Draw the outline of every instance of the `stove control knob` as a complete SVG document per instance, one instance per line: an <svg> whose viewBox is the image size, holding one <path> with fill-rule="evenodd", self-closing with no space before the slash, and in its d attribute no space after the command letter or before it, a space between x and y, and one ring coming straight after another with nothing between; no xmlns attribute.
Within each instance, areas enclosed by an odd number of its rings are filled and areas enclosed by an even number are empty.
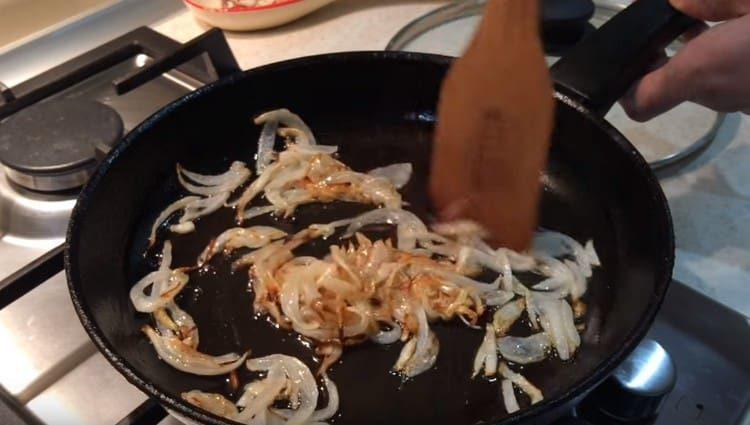
<svg viewBox="0 0 750 425"><path fill-rule="evenodd" d="M624 422L640 421L655 417L658 413L664 399L672 390L676 382L676 370L672 359L662 346L652 340L644 340L624 362L617 368L613 374L584 401L587 406L586 410L595 410L615 421Z"/></svg>

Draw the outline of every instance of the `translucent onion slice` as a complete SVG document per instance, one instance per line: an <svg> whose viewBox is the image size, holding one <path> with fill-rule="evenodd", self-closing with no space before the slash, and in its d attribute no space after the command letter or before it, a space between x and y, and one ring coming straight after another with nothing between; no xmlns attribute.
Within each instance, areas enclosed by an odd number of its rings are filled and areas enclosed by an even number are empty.
<svg viewBox="0 0 750 425"><path fill-rule="evenodd" d="M288 379L284 374L280 367L269 369L266 378L260 381L256 381L246 385L244 393L236 404L243 409L232 419L238 422L251 425L262 425L266 423L268 414L268 410L280 395L288 383Z"/></svg>
<svg viewBox="0 0 750 425"><path fill-rule="evenodd" d="M371 340L377 344L386 345L394 343L399 340L401 336L403 331L400 325L394 322L394 323L389 324L390 328L389 330L381 330L376 334L371 337Z"/></svg>
<svg viewBox="0 0 750 425"><path fill-rule="evenodd" d="M219 175L203 175L186 170L179 164L176 165L178 179L183 187L190 192L194 194L206 196L212 196L224 192L232 192L245 182L251 175L250 171L243 162L236 161L231 164L229 171ZM189 180L198 184L194 184L187 180Z"/></svg>
<svg viewBox="0 0 750 425"><path fill-rule="evenodd" d="M338 152L338 146L328 145L313 145L297 143L289 147L289 149L304 155L332 155ZM282 136L289 135L296 138L300 138L298 130L294 129L285 129L279 131Z"/></svg>
<svg viewBox="0 0 750 425"><path fill-rule="evenodd" d="M419 328L416 338L416 344L413 353L400 370L406 377L413 377L422 373L431 368L435 363L439 349L439 342L436 336L429 328L429 324L427 320L426 314L423 308L418 308L416 314Z"/></svg>
<svg viewBox="0 0 750 425"><path fill-rule="evenodd" d="M389 181L395 188L400 189L406 185L409 181L413 171L412 163L398 163L382 167L376 168L368 172L367 174L374 177L383 178Z"/></svg>
<svg viewBox="0 0 750 425"><path fill-rule="evenodd" d="M225 231L207 246L198 258L198 266L202 265L208 262L213 256L222 251L230 252L239 248L248 248L255 249L263 247L275 240L285 237L287 233L274 227L266 226L254 226L246 228L233 228Z"/></svg>
<svg viewBox="0 0 750 425"><path fill-rule="evenodd" d="M315 145L316 143L315 137L310 129L300 117L287 109L279 109L267 112L266 112L258 116L254 121L256 125L264 124L269 121L275 121L280 123L287 127L297 129L303 132L305 136L304 140L298 140L298 143L303 142L307 144Z"/></svg>
<svg viewBox="0 0 750 425"><path fill-rule="evenodd" d="M184 223L192 221L200 217L211 214L224 206L230 194L229 192L222 192L215 195L192 202L186 205L184 209L185 210L184 214L180 217L179 223Z"/></svg>
<svg viewBox="0 0 750 425"><path fill-rule="evenodd" d="M474 360L472 377L477 376L484 367L485 376L493 376L496 374L497 366L497 345L496 341L495 330L492 324L487 324L484 338L478 349Z"/></svg>
<svg viewBox="0 0 750 425"><path fill-rule="evenodd" d="M542 327L549 337L561 360L565 361L570 359L580 344L580 337L576 329L572 310L569 304L564 300L541 298L537 296L534 300Z"/></svg>
<svg viewBox="0 0 750 425"><path fill-rule="evenodd" d="M587 291L588 283L582 272L578 263L570 260L565 260L564 264L569 270L571 274L571 278L569 286L570 297L575 301L579 300Z"/></svg>
<svg viewBox="0 0 750 425"><path fill-rule="evenodd" d="M159 309L166 307L188 282L189 278L182 270L171 270L172 252L172 245L168 240L164 244L162 252L162 258L159 269L146 275L131 288L129 295L132 303L137 311L145 313L152 313Z"/></svg>
<svg viewBox="0 0 750 425"><path fill-rule="evenodd" d="M192 203L200 200L202 198L195 196L188 196L178 200L171 204L162 211L153 224L149 238L149 246L153 245L155 242L157 229L173 214L183 209Z"/></svg>
<svg viewBox="0 0 750 425"><path fill-rule="evenodd" d="M277 208L273 205L264 206L252 207L245 210L243 217L246 221L259 216L276 212Z"/></svg>
<svg viewBox="0 0 750 425"><path fill-rule="evenodd" d="M487 306L501 306L506 304L510 301L515 297L515 293L503 290L499 290L497 291L484 293L482 296Z"/></svg>
<svg viewBox="0 0 750 425"><path fill-rule="evenodd" d="M533 241L533 250L554 257L573 256L578 264L583 275L587 278L592 275L592 266L601 264L594 248L592 240L586 243L588 249L571 237L562 233L548 230L544 230L535 234Z"/></svg>
<svg viewBox="0 0 750 425"><path fill-rule="evenodd" d="M247 353L240 355L233 353L220 356L211 356L198 352L193 348L185 344L177 337L173 335L160 335L151 327L146 325L141 329L148 337L160 358L173 367L181 371L197 375L208 376L222 375L230 372L240 366L245 360Z"/></svg>
<svg viewBox="0 0 750 425"><path fill-rule="evenodd" d="M339 408L339 393L336 384L329 378L327 374L323 374L323 379L327 394L328 394L328 404L325 408L315 411L309 420L316 421L325 421L330 419L335 415Z"/></svg>
<svg viewBox="0 0 750 425"><path fill-rule="evenodd" d="M339 196L339 200L349 200L359 202L367 202L388 208L400 210L402 206L402 201L401 196L391 182L385 179L373 177L368 175L350 170L345 170L336 172L328 176L323 182L327 185L347 185L354 190L348 193L346 191Z"/></svg>
<svg viewBox="0 0 750 425"><path fill-rule="evenodd" d="M506 304L495 312L493 316L493 325L497 333L504 336L522 314L525 308L525 301L522 297Z"/></svg>
<svg viewBox="0 0 750 425"><path fill-rule="evenodd" d="M345 233L344 237L351 237L363 227L374 224L389 224L398 226L399 230L399 235L398 248L402 250L410 250L415 248L417 239L413 236L427 234L428 230L424 223L414 214L408 211L400 209L381 208L369 211L354 218ZM402 228L404 234L409 234L412 236L411 240L401 240Z"/></svg>
<svg viewBox="0 0 750 425"><path fill-rule="evenodd" d="M499 339L497 347L502 357L515 363L522 364L528 364L540 362L546 358L550 345L550 341L549 336L543 332L526 337L521 337L507 336Z"/></svg>
<svg viewBox="0 0 750 425"><path fill-rule="evenodd" d="M256 157L256 172L259 176L265 169L269 165L273 162L275 153L274 148L278 126L278 121L274 120L268 120L264 123L258 142L258 147Z"/></svg>
<svg viewBox="0 0 750 425"><path fill-rule="evenodd" d="M230 401L220 394L202 392L197 390L181 393L182 398L191 404L197 407L224 418L233 419L238 413L237 407Z"/></svg>
<svg viewBox="0 0 750 425"><path fill-rule="evenodd" d="M517 386L530 397L532 405L543 401L543 395L541 391L530 382L522 375L511 370L505 362L501 362L497 372L506 379L510 381Z"/></svg>
<svg viewBox="0 0 750 425"><path fill-rule="evenodd" d="M408 362L414 354L416 347L417 342L416 338L411 338L404 344L397 360L393 367L393 371L400 371L404 370Z"/></svg>
<svg viewBox="0 0 750 425"><path fill-rule="evenodd" d="M502 392L505 408L506 406L506 411L510 414L514 413L520 410L520 409L515 393L512 382L507 379L503 379L501 385Z"/></svg>
<svg viewBox="0 0 750 425"><path fill-rule="evenodd" d="M252 371L262 371L266 370L270 371L274 368L281 368L298 393L299 407L293 410L287 409L274 409L274 413L279 415L286 419L288 425L302 425L307 423L311 418L315 410L319 396L317 384L312 374L307 366L299 360L293 357L279 354L275 354L266 357L248 360L247 367Z"/></svg>
<svg viewBox="0 0 750 425"><path fill-rule="evenodd" d="M173 332L178 335L181 341L187 345L197 349L199 342L199 334L197 326L193 318L185 311L180 308L174 301L170 301L163 309L156 310L153 314L155 320L156 320L159 333L164 334L168 331Z"/></svg>

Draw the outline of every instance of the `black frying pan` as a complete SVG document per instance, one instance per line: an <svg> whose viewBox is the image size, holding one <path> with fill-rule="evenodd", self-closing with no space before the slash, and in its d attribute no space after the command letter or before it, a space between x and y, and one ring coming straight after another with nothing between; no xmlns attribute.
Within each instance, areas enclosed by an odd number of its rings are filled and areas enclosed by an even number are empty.
<svg viewBox="0 0 750 425"><path fill-rule="evenodd" d="M249 118L265 110L288 106L306 119L322 143L339 145L342 160L360 171L395 162L412 161L416 171L404 194L414 211L426 218L430 211L426 191L434 113L440 84L451 61L445 57L405 53L363 52L309 57L271 65L233 76L203 88L167 106L130 133L108 156L81 194L71 220L67 241L66 268L73 302L87 332L105 356L130 382L174 411L189 418L213 425L228 422L181 401L180 392L197 388L232 395L224 377L206 378L180 373L159 360L139 328L150 319L134 311L127 296L130 286L155 266L153 255L143 256L150 224L164 207L184 194L175 180L175 162L200 172L220 172L236 159L252 162L259 130ZM541 208L541 224L584 240L593 237L603 262L590 285L590 310L581 348L574 361L567 364L552 360L525 368L524 374L543 389L547 401L507 418L495 383L469 379L472 359L483 334L453 323L433 325L442 344L436 367L404 385L388 372L401 346L362 345L345 351L343 363L334 366L330 376L339 385L342 402L338 423L355 424L427 423L434 424L549 422L609 374L643 337L656 313L670 281L674 254L672 226L666 200L648 165L623 136L600 117L645 68L648 55L687 28L692 21L674 11L665 0L641 0L590 37L552 70L559 84L557 122ZM312 355L293 337L252 318L246 273L230 274L228 259L216 258L209 273L195 273L178 302L195 317L201 331L201 350L215 354L252 348L254 357L279 352L297 355L312 366ZM175 246L174 265L190 265L212 236L232 225L232 211L226 209L199 221L196 234L169 237ZM297 223L261 217L253 224L272 224L289 230L309 222L325 222L362 211L362 207L339 204L300 208ZM319 241L305 248L305 254L322 254L327 243Z"/></svg>

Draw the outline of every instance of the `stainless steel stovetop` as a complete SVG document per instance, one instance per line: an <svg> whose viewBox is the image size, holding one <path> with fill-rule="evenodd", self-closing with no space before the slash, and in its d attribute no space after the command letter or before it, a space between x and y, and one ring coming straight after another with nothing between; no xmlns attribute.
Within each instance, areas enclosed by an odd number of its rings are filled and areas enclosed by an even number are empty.
<svg viewBox="0 0 750 425"><path fill-rule="evenodd" d="M70 302L62 269L60 248L69 214L75 202L76 190L45 194L22 188L0 174L0 279L0 344L0 386L0 400L13 406L13 415L0 408L0 424L48 423L53 425L84 424L176 424L160 408L122 378L95 349L80 325ZM649 336L669 352L676 367L676 386L666 398L658 416L638 423L666 425L714 424L719 425L750 423L750 325L747 318L675 281ZM0 120L37 101L61 98L87 98L109 105L120 113L126 132L161 106L216 77L203 60L193 60L152 80L127 94L118 95L111 83L155 61L168 66L179 44L147 29L140 29L39 76L10 88L16 99L0 104ZM654 362L645 362L633 376L649 377L654 371L648 368Z"/></svg>

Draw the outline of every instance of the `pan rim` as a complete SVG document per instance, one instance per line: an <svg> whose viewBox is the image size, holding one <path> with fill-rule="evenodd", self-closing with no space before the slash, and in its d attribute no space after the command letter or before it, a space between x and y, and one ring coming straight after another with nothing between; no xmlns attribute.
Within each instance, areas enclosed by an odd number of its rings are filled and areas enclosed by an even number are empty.
<svg viewBox="0 0 750 425"><path fill-rule="evenodd" d="M257 75L311 64L344 62L353 60L366 61L381 61L385 60L427 63L448 67L454 58L439 55L409 52L357 51L308 56L275 63L237 73L204 86L172 102L156 112L125 136L96 170L81 192L71 214L65 245L64 262L69 291L76 312L86 332L110 364L132 384L170 410L193 420L212 425L237 425L230 421L193 406L159 387L121 356L96 322L92 313L83 298L77 263L74 261L81 249L77 230L85 219L89 201L112 166L130 146L140 140L140 136L165 117L220 88ZM674 237L671 216L666 198L655 176L644 159L623 135L602 118L561 94L555 94L557 100L583 114L588 121L609 135L623 153L632 156L636 170L646 179L649 191L657 197L656 202L664 206L665 213L661 224L664 229L665 249L661 270L657 270L657 283L654 294L644 314L633 330L625 337L617 350L598 364L593 372L585 378L574 383L563 393L501 420L496 424L516 424L556 410L581 397L610 374L632 351L643 338L651 326L661 305L671 280L674 260Z"/></svg>

